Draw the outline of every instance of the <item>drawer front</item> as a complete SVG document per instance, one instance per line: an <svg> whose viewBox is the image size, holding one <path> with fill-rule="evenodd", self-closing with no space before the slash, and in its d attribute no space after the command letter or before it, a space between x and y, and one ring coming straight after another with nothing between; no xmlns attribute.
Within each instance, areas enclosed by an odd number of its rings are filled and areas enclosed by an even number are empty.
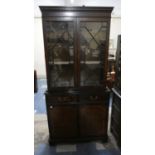
<svg viewBox="0 0 155 155"><path fill-rule="evenodd" d="M80 95L80 101L89 102L103 102L104 100L104 96L98 95L91 94L87 95Z"/></svg>
<svg viewBox="0 0 155 155"><path fill-rule="evenodd" d="M63 103L72 102L76 102L77 100L77 96L73 95L48 95L50 96L46 96L46 100L49 104L49 102L58 103Z"/></svg>

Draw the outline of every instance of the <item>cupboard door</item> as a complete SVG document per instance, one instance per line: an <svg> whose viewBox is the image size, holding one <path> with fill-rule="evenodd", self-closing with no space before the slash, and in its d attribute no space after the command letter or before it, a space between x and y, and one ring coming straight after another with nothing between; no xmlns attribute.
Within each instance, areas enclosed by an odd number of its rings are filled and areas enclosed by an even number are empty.
<svg viewBox="0 0 155 155"><path fill-rule="evenodd" d="M50 83L49 82L50 88L57 87L74 87L75 83L75 76L74 72L75 64L75 55L74 36L75 26L74 18L70 21L64 19L64 20L57 18L56 21L50 20L45 20L44 23L46 32L45 33L46 46L47 52L46 50L47 55L46 59L49 70L48 74Z"/></svg>
<svg viewBox="0 0 155 155"><path fill-rule="evenodd" d="M77 109L76 107L62 106L58 106L60 107L55 107L49 110L49 122L50 128L49 126L50 132L53 138L72 138L77 136Z"/></svg>
<svg viewBox="0 0 155 155"><path fill-rule="evenodd" d="M106 55L107 49L106 51L107 37L107 31L108 23L105 21L92 21L89 19L91 21L86 21L81 19L79 19L79 24L80 34L79 38L80 46L80 86L100 86L103 84L104 78L104 74L105 70L104 66L104 62Z"/></svg>
<svg viewBox="0 0 155 155"><path fill-rule="evenodd" d="M83 136L102 136L106 135L107 131L107 107L106 107L102 105L82 105L79 110L79 115L80 131L80 135Z"/></svg>

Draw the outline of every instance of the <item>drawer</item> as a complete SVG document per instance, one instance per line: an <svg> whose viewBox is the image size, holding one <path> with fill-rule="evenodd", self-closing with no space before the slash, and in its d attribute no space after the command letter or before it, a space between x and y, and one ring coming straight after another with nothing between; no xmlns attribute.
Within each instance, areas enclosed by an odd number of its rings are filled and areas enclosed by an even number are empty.
<svg viewBox="0 0 155 155"><path fill-rule="evenodd" d="M89 95L80 95L80 101L92 102L96 101L94 102L103 102L104 100L104 96L100 95L97 95L91 94Z"/></svg>
<svg viewBox="0 0 155 155"><path fill-rule="evenodd" d="M46 95L46 101L48 102L61 103L73 102L77 101L77 96L75 95Z"/></svg>

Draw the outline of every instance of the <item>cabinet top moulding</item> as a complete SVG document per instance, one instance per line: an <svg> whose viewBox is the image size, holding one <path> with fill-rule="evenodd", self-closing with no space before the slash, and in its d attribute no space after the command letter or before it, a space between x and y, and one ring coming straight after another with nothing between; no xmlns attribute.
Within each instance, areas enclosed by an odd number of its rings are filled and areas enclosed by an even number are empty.
<svg viewBox="0 0 155 155"><path fill-rule="evenodd" d="M79 6L77 7L73 7L57 6L39 6L40 9L43 14L42 15L43 17L50 16L63 16L76 17L80 16L87 17L91 16L98 17L102 16L107 17L111 17L111 13L113 9L113 7L88 7L84 6L80 7Z"/></svg>

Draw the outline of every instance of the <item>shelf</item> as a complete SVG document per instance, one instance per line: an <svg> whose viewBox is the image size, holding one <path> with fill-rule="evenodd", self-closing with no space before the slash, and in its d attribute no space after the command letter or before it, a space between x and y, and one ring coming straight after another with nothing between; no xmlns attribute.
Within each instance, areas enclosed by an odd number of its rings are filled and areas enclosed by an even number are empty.
<svg viewBox="0 0 155 155"><path fill-rule="evenodd" d="M75 62L73 61L64 61L54 62L54 64L51 60L49 63L49 65L59 65L72 64Z"/></svg>
<svg viewBox="0 0 155 155"><path fill-rule="evenodd" d="M100 64L102 62L98 61L82 61L79 63L84 64Z"/></svg>
<svg viewBox="0 0 155 155"><path fill-rule="evenodd" d="M60 65L69 64L73 64L75 62L73 61L66 61L54 62L54 64L51 60L49 63L49 65ZM102 62L98 61L82 61L79 63L84 64L100 64Z"/></svg>

